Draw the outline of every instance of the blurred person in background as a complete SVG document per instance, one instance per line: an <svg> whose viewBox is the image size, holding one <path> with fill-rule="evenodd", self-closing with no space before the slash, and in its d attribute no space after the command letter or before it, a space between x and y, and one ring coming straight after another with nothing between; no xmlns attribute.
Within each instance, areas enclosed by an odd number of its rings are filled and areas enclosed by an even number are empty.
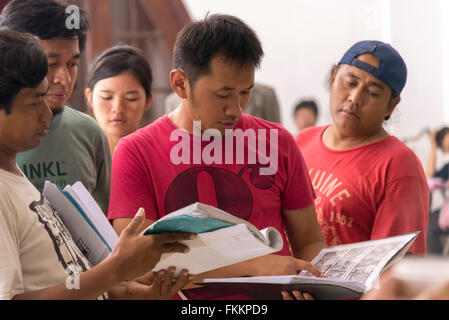
<svg viewBox="0 0 449 320"><path fill-rule="evenodd" d="M429 225L427 241L427 245L428 253L441 255L439 254L444 254L443 237L449 235L449 227L447 219L449 216L449 200L447 197L447 189L449 186L449 162L445 164L442 168L436 171L437 155L438 148L443 153L449 153L449 127L442 127L442 129L430 131L429 135L431 148L426 164L426 175L429 183L429 187L432 192L438 190L442 192L443 196L443 202L442 206L432 211L429 216Z"/></svg>
<svg viewBox="0 0 449 320"><path fill-rule="evenodd" d="M294 111L294 120L297 127L298 131L300 131L306 128L315 126L317 122L318 116L318 107L315 101L311 100L303 100L296 104Z"/></svg>
<svg viewBox="0 0 449 320"><path fill-rule="evenodd" d="M449 153L449 127L443 127L438 130L431 131L429 135L431 145L431 149L426 163L426 176L429 178L437 177L442 179L445 181L449 181L449 163L445 164L440 170L436 171L437 151L439 149L444 153Z"/></svg>

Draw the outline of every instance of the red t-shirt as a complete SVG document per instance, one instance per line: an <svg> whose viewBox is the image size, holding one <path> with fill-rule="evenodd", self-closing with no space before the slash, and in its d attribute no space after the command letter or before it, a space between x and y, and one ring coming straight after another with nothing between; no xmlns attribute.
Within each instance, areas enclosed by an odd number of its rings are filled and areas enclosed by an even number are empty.
<svg viewBox="0 0 449 320"><path fill-rule="evenodd" d="M290 255L282 213L283 209L292 210L302 209L313 204L314 192L302 157L291 134L280 125L244 114L234 129L240 129L246 133L253 131L259 142L258 133L265 131L267 144L265 155L269 154L272 132L277 132L277 171L271 175L260 175L260 169L266 161L257 157L256 163L248 161L248 155L254 146L248 143L249 139L244 139L244 162L236 162L242 151L234 138L231 161L226 161L227 150L223 142L231 138L218 139L222 148L222 164L218 163L219 152L210 154L217 157L213 164L205 164L204 154L209 154L213 140L191 142L197 138L185 131L181 132L166 115L149 125L122 139L114 151L112 170L111 193L108 219L125 218L133 218L140 206L145 209L147 219L156 220L169 213L184 207L197 201L217 207L240 218L246 219L260 229L273 226L283 234L284 248L277 254ZM196 164L174 163L173 150L179 150L181 138L190 141L190 163L194 163L196 156ZM184 290L189 299L208 299L219 296L219 292L202 289ZM170 141L170 137L174 132L178 132L176 141ZM197 151L199 144L201 152Z"/></svg>
<svg viewBox="0 0 449 320"><path fill-rule="evenodd" d="M315 206L319 223L328 245L331 246L387 237L417 231L422 231L408 251L418 254L425 254L429 207L429 191L422 167L417 157L412 151L396 138L392 136L368 145L341 151L332 150L326 147L322 141L322 135L327 127L310 128L300 132L296 137L296 141L305 159L316 195Z"/></svg>

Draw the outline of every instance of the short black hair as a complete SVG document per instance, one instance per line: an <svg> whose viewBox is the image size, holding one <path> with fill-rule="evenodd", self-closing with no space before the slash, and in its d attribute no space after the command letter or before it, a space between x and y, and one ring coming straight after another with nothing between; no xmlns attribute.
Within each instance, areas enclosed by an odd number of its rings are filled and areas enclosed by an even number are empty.
<svg viewBox="0 0 449 320"><path fill-rule="evenodd" d="M318 115L318 108L316 102L312 100L303 100L296 104L296 105L294 109L294 116L296 116L297 112L301 109L307 109L311 110L314 114L317 119Z"/></svg>
<svg viewBox="0 0 449 320"><path fill-rule="evenodd" d="M94 89L96 83L104 79L114 77L122 73L127 72L135 76L145 91L147 99L152 95L151 85L152 87L152 71L150 66L146 59L142 55L137 48L127 45L118 45L104 51L96 60L92 69L88 84L88 88L92 90Z"/></svg>
<svg viewBox="0 0 449 320"><path fill-rule="evenodd" d="M192 86L199 77L210 73L210 61L217 56L222 56L227 61L238 64L243 67L252 66L250 67L258 68L264 53L260 42L256 34L251 28L238 18L230 15L218 14L207 16L203 20L192 22L183 28L178 35L174 47L173 60L174 68L178 69L182 69L185 73Z"/></svg>
<svg viewBox="0 0 449 320"><path fill-rule="evenodd" d="M87 33L89 26L88 16L85 11L80 9L79 22L79 28L67 28L66 22L70 14L66 12L67 6L59 3L53 0L13 0L5 6L0 16L0 26L7 27L19 31L30 33L36 36L42 40L48 40L54 38L61 38L78 39L80 51L85 49Z"/></svg>
<svg viewBox="0 0 449 320"><path fill-rule="evenodd" d="M443 149L443 145L442 144L445 137L449 132L449 128L448 127L444 127L440 129L439 129L436 134L435 138L437 145L440 149Z"/></svg>
<svg viewBox="0 0 449 320"><path fill-rule="evenodd" d="M44 80L48 71L47 59L45 54L37 40L33 35L19 32L5 28L0 28L0 109L4 109L8 115L11 111L12 105L18 93L25 88L35 88Z"/></svg>

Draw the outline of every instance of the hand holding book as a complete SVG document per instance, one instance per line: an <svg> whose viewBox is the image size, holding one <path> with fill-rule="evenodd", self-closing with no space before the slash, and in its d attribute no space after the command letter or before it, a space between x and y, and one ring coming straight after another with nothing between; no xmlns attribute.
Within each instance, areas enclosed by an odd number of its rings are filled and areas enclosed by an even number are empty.
<svg viewBox="0 0 449 320"><path fill-rule="evenodd" d="M125 275L127 280L132 280L146 273L153 268L159 261L162 254L169 253L175 253L184 254L189 252L189 247L180 241L196 239L196 235L191 233L177 232L158 234L147 236L138 236L138 232L145 220L145 214L143 209L140 209L132 221L122 232L117 244L107 259L116 259L114 264L118 274Z"/></svg>
<svg viewBox="0 0 449 320"><path fill-rule="evenodd" d="M253 225L247 221L236 217L218 208L200 203L195 203L171 213L158 220L143 232L143 234L154 234L164 232L172 232L187 231L199 233L195 240L183 242L192 249L187 255L173 254L164 254L154 270L166 269L171 266L175 266L179 269L187 269L193 274L198 274L247 260L277 252L283 247L282 235L274 228L267 228L263 230L259 230Z"/></svg>

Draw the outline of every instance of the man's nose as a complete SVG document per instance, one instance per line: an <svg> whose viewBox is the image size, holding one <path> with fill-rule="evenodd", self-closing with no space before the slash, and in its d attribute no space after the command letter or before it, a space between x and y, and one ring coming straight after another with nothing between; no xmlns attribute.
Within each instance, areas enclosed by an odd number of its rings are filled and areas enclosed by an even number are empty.
<svg viewBox="0 0 449 320"><path fill-rule="evenodd" d="M358 107L362 105L363 96L362 94L363 88L359 87L352 89L348 98L349 101L354 105Z"/></svg>
<svg viewBox="0 0 449 320"><path fill-rule="evenodd" d="M47 125L48 126L49 126L53 118L53 113L50 108L45 99L42 99L42 112L40 117L41 121L45 122Z"/></svg>
<svg viewBox="0 0 449 320"><path fill-rule="evenodd" d="M56 71L53 78L53 83L56 84L68 85L71 81L71 79L70 75L66 66L65 65L60 67L56 70Z"/></svg>
<svg viewBox="0 0 449 320"><path fill-rule="evenodd" d="M243 112L244 105L244 99L241 98L240 95L236 95L238 96L230 101L225 110L225 112L227 116L231 116L235 118L239 118Z"/></svg>

